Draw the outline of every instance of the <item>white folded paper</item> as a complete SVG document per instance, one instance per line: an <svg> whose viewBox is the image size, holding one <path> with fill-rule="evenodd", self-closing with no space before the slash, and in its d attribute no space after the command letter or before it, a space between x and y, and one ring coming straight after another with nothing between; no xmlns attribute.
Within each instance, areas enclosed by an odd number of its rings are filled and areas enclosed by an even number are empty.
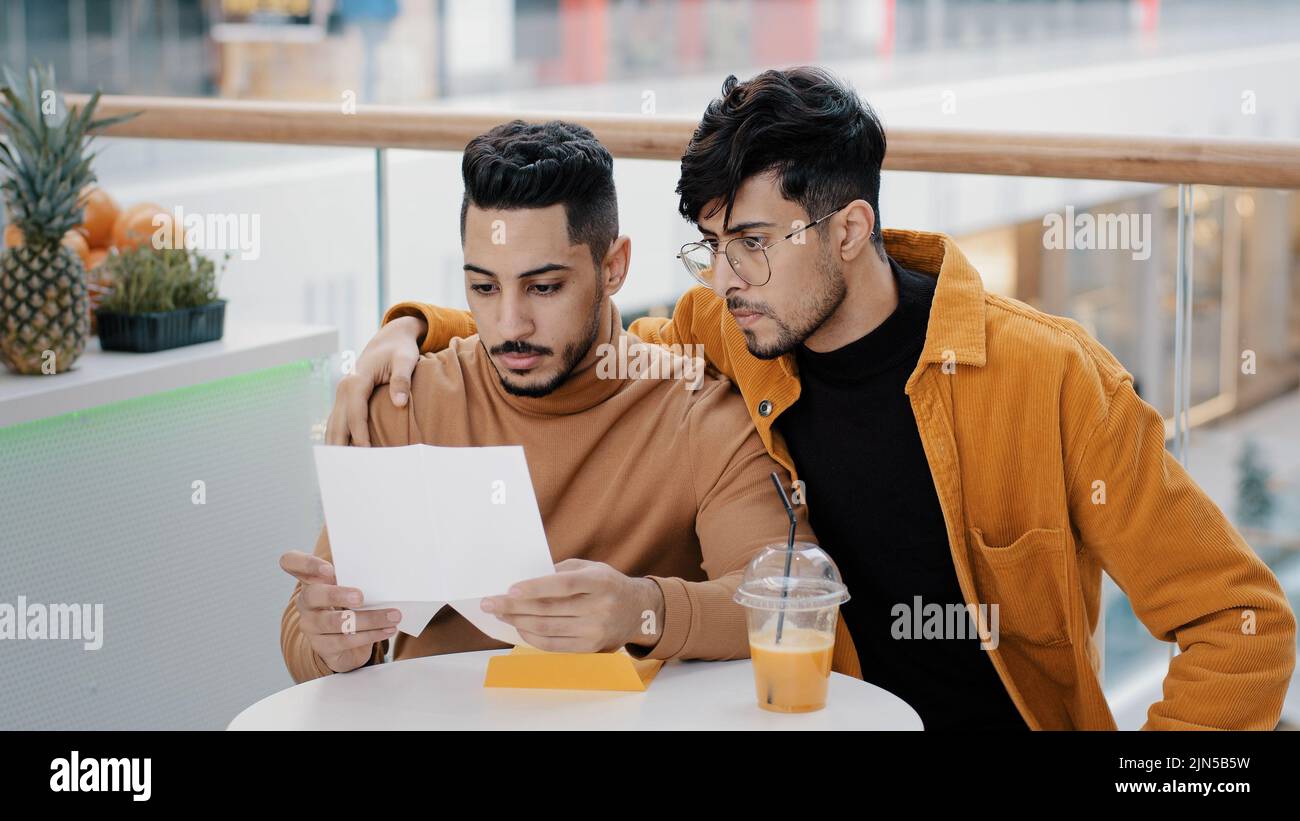
<svg viewBox="0 0 1300 821"><path fill-rule="evenodd" d="M420 444L400 447L313 447L321 495L338 584L361 589L365 600L358 610L397 607L403 615L398 629L416 637L442 607L450 605L486 635L511 644L523 643L516 629L479 608L481 597L504 594L513 583L555 572L522 447L440 447Z"/></svg>

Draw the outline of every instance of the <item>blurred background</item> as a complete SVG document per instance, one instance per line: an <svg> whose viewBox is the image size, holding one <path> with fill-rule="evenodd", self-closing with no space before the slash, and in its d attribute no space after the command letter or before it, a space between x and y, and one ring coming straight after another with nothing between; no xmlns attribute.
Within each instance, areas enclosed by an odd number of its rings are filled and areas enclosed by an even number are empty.
<svg viewBox="0 0 1300 821"><path fill-rule="evenodd" d="M1083 134L1300 139L1300 3L1284 0L516 0L0 0L0 63L21 67L34 58L55 66L64 91L260 100L374 103L428 108L698 116L726 76L799 63L819 63L847 78L887 126ZM1281 578L1295 610L1300 608L1300 203L1296 191L1193 186L1193 274L1189 470ZM1170 418L1174 409L1174 330L1178 203L1176 186L887 171L880 196L883 226L946 232L956 238L992 290L1080 321L1132 371L1143 397ZM258 258L230 260L221 287L233 318L336 325L342 351L359 351L379 323L376 163L374 150L103 138L97 168L102 185L120 202L150 201L199 213L254 213L261 218ZM457 218L461 195L458 153L388 150L387 301L417 299L464 307ZM676 163L621 159L616 164L623 230L633 238L632 275L617 301L626 318L665 313L692 282L672 256L694 234L676 213ZM1120 727L1136 728L1159 693L1170 653L1134 617L1122 593L1107 581L1104 682ZM1074 213L1151 215L1150 258L1136 259L1131 251L1045 248L1044 216ZM1300 727L1300 696L1293 689L1283 723Z"/></svg>

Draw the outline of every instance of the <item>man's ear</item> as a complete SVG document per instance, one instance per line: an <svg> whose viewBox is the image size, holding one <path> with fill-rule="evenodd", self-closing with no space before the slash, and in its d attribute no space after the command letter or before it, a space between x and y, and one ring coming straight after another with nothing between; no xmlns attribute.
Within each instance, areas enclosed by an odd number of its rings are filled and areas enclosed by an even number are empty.
<svg viewBox="0 0 1300 821"><path fill-rule="evenodd" d="M864 249L873 248L873 233L878 229L875 212L869 203L861 199L856 199L841 211L842 229L839 251L843 261L849 261L857 257Z"/></svg>
<svg viewBox="0 0 1300 821"><path fill-rule="evenodd" d="M606 297L617 293L625 282L630 264L631 242L629 237L625 235L619 235L611 244L602 262L601 279Z"/></svg>

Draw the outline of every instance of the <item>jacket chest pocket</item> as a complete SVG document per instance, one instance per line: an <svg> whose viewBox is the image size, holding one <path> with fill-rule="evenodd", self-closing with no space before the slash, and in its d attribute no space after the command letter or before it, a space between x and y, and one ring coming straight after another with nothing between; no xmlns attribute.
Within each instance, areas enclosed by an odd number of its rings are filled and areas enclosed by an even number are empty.
<svg viewBox="0 0 1300 821"><path fill-rule="evenodd" d="M999 635L1014 637L1033 644L1046 645L1069 644L1069 577L1068 562L1072 560L1065 530L1040 528L1028 530L1010 544L1002 547L988 545L980 528L969 528L974 577L980 604L997 605Z"/></svg>

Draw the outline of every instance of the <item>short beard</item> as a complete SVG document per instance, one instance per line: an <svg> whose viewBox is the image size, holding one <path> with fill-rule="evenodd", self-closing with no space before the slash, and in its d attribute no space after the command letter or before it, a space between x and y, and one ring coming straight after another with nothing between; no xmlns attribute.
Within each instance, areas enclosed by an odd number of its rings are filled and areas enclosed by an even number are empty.
<svg viewBox="0 0 1300 821"><path fill-rule="evenodd" d="M503 374L498 373L502 388L508 393L515 396L535 398L545 397L560 387L572 374L574 370L591 349L595 342L599 332L602 292L598 289L585 336L565 346L562 355L563 364L558 374L541 385L525 387L512 385Z"/></svg>
<svg viewBox="0 0 1300 821"><path fill-rule="evenodd" d="M771 314L766 314L778 327L777 339L765 346L758 346L751 332L743 329L748 350L756 358L767 360L776 359L793 350L815 332L841 305L847 293L842 270L832 263L828 249L823 244L823 253L819 254L816 266L817 276L817 286L809 292L796 308L789 323Z"/></svg>

